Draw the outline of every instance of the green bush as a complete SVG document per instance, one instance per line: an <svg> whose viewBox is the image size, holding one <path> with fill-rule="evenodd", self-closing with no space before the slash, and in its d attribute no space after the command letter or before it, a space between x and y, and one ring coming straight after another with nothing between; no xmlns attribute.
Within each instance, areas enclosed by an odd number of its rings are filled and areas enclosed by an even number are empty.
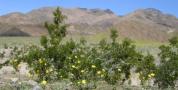
<svg viewBox="0 0 178 90"><path fill-rule="evenodd" d="M178 37L173 37L173 38L169 40L170 44L170 45L165 46L165 45L160 46L161 53L160 51L159 55L160 59L160 64L157 71L156 76L156 80L155 84L156 82L161 88L174 87L176 83L178 76L178 67L177 69L178 65Z"/></svg>
<svg viewBox="0 0 178 90"><path fill-rule="evenodd" d="M101 63L103 68L105 69L107 73L104 78L104 80L108 82L110 84L114 84L118 83L119 80L122 85L125 81L130 79L131 72L130 74L130 72L132 68L136 68L136 72L140 74L140 78L142 82L143 82L149 79L149 77L148 79L149 74L153 74L155 71L156 67L154 63L154 59L152 55L149 54L144 56L139 52L136 50L135 45L133 45L131 40L130 39L126 39L119 43L120 42L116 42L117 35L117 31L113 29L111 31L111 36L110 36L112 40L111 41L113 42L109 43L108 43L104 40L103 40L100 42L98 51L100 51L99 55L99 59Z"/></svg>

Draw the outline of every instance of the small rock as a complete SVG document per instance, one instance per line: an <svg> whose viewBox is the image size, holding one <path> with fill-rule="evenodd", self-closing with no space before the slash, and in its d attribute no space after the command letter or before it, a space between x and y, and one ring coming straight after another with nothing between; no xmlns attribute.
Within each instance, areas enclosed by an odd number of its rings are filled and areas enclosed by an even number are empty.
<svg viewBox="0 0 178 90"><path fill-rule="evenodd" d="M32 80L30 80L27 82L29 85L36 86L38 85L38 83Z"/></svg>
<svg viewBox="0 0 178 90"><path fill-rule="evenodd" d="M35 85L32 90L42 90L42 89L39 85Z"/></svg>
<svg viewBox="0 0 178 90"><path fill-rule="evenodd" d="M43 90L41 86L39 86L39 85L36 81L32 80L30 80L26 82L27 84L32 86L34 88L31 90Z"/></svg>
<svg viewBox="0 0 178 90"><path fill-rule="evenodd" d="M15 83L20 79L16 78L11 78L11 82L14 83Z"/></svg>
<svg viewBox="0 0 178 90"><path fill-rule="evenodd" d="M27 75L29 71L28 69L28 65L25 63L20 63L19 67L20 65L19 69L19 73L22 75Z"/></svg>
<svg viewBox="0 0 178 90"><path fill-rule="evenodd" d="M5 66L1 68L0 71L0 75L9 74L15 74L15 69L11 66Z"/></svg>
<svg viewBox="0 0 178 90"><path fill-rule="evenodd" d="M12 49L4 49L5 54L4 55L5 57L9 57L11 55Z"/></svg>

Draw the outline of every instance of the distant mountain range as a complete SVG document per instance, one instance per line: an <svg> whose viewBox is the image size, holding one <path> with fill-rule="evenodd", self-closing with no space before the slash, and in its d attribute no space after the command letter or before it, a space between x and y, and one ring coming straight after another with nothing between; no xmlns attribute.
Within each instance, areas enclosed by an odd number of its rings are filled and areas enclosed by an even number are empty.
<svg viewBox="0 0 178 90"><path fill-rule="evenodd" d="M61 8L62 11L64 15L68 17L66 21L65 22L71 25L70 26L68 32L68 33L72 35L95 35L99 33L107 32L111 27L115 27L119 32L120 36L124 37L128 37L132 39L141 40L150 40L161 41L165 41L169 38L174 35L178 35L178 18L172 15L168 14L166 14L158 10L152 8L142 9L137 10L124 16L118 16L108 9L104 10L100 9L96 9L76 8L67 9L65 8ZM53 7L47 7L43 8L37 9L24 14L24 13L17 12L11 13L1 16L0 17L0 36L36 36L45 35L47 34L47 30L43 27L45 21L52 22L53 18L53 11L57 8Z"/></svg>

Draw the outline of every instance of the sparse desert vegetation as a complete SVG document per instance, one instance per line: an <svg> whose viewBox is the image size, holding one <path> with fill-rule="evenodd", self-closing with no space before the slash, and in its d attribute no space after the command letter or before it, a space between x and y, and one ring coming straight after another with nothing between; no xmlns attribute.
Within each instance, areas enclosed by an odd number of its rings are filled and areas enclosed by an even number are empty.
<svg viewBox="0 0 178 90"><path fill-rule="evenodd" d="M2 84L0 87L6 90L17 89L27 90L32 89L37 90L41 89L52 90L111 90L132 89L136 88L136 90L147 89L165 89L171 87L171 89L176 89L176 82L178 75L177 69L178 51L177 52L178 44L178 38L176 37L169 40L169 44L167 43L163 44L159 43L148 42L148 46L143 47L142 42L138 41L135 45L131 39L125 38L120 39L117 31L115 28L111 28L109 36L106 36L105 33L99 35L95 37L89 37L82 38L76 37L70 38L70 36L67 36L67 32L68 24L64 23L66 16L62 14L62 13L58 7L54 13L53 12L54 17L53 22L46 22L45 25L49 35L45 36L37 37L32 38L32 37L15 37L2 38L2 44L5 49L2 50L0 55L2 60L3 60L0 64L1 69L0 72L1 75L0 80L0 84ZM14 41L15 47L12 42L11 48L8 47L7 42L11 42ZM31 42L26 43L27 39ZM93 41L93 38L95 38L96 41ZM98 39L103 38L102 41Z"/></svg>

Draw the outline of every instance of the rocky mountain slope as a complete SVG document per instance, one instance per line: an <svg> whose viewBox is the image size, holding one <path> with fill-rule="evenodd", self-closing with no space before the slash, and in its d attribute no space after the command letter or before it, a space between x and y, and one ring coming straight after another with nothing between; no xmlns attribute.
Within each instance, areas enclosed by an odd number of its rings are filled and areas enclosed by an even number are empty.
<svg viewBox="0 0 178 90"><path fill-rule="evenodd" d="M61 9L63 13L63 14L67 16L68 17L66 21L65 22L69 24L70 24L70 26L68 32L71 35L95 35L99 33L107 32L111 27L116 27L118 30L121 36L126 37L128 37L132 39L144 40L148 40L165 41L171 36L178 32L178 20L175 16L167 14L164 13L158 10L151 8L137 10L124 16L118 16L108 9L105 10L99 9L74 8L68 9L63 8ZM37 9L27 13L20 13L18 12L10 13L6 15L0 16L0 36L38 36L42 35L47 34L47 30L43 27L44 22L46 21L51 22L53 17L52 12L56 9L53 7L47 7L43 8Z"/></svg>

